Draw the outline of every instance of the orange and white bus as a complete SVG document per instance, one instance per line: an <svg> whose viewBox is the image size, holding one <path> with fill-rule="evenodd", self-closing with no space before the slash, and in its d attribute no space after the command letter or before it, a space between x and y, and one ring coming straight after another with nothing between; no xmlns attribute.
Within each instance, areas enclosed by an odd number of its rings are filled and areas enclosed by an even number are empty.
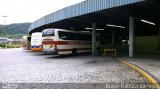
<svg viewBox="0 0 160 89"><path fill-rule="evenodd" d="M29 36L23 36L21 41L20 44L21 42L21 47L25 50L30 50L31 48L30 42L31 44L30 40L31 42L31 37Z"/></svg>
<svg viewBox="0 0 160 89"><path fill-rule="evenodd" d="M33 34L32 32L31 39L31 50L34 51L42 51L42 32L34 32Z"/></svg>
<svg viewBox="0 0 160 89"><path fill-rule="evenodd" d="M87 53L92 51L92 37L90 32L84 32L72 31L60 29L56 29L50 28L52 29L45 29L42 31L42 35L43 41L42 40L43 48L44 53L51 53L57 55L64 55L69 54L76 55L78 53ZM100 40L98 35L97 34L96 41L97 39L96 45L97 49L99 49L101 45L100 44Z"/></svg>

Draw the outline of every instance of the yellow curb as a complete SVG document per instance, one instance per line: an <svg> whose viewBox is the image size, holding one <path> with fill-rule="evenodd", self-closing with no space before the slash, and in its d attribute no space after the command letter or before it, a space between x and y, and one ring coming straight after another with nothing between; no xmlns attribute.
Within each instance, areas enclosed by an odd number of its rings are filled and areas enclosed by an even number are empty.
<svg viewBox="0 0 160 89"><path fill-rule="evenodd" d="M135 65L123 60L120 60L121 62L127 65L132 68L143 76L147 79L149 83L154 84L152 85L156 88L154 89L160 89L160 86L156 80L147 73Z"/></svg>

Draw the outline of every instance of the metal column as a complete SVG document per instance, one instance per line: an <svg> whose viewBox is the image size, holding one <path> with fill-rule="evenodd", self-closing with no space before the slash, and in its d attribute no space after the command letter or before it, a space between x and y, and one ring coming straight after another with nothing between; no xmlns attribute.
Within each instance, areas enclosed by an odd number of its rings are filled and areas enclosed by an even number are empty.
<svg viewBox="0 0 160 89"><path fill-rule="evenodd" d="M134 40L135 36L134 31L134 17L129 17L129 57L133 57L134 55Z"/></svg>
<svg viewBox="0 0 160 89"><path fill-rule="evenodd" d="M160 50L160 24L158 24L159 26L158 28L159 32L159 50Z"/></svg>
<svg viewBox="0 0 160 89"><path fill-rule="evenodd" d="M115 44L115 31L113 29L112 34L112 46L116 45Z"/></svg>
<svg viewBox="0 0 160 89"><path fill-rule="evenodd" d="M96 23L92 23L92 55L95 56L96 56Z"/></svg>

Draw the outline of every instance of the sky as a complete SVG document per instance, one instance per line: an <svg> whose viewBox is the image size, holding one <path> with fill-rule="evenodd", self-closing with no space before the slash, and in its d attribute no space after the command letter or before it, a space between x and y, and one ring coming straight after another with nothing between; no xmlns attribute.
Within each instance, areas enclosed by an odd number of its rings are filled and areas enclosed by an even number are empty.
<svg viewBox="0 0 160 89"><path fill-rule="evenodd" d="M68 6L84 1L85 0L0 0L0 24L3 24L3 26L6 22L6 24L19 23L29 22L33 22L38 19L46 15L54 12Z"/></svg>

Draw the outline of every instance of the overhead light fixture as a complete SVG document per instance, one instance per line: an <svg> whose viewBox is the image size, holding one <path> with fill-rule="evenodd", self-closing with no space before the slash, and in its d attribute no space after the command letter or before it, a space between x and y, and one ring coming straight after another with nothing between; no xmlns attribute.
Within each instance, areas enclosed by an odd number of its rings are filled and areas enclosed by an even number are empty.
<svg viewBox="0 0 160 89"><path fill-rule="evenodd" d="M101 31L105 29L95 29Z"/></svg>
<svg viewBox="0 0 160 89"><path fill-rule="evenodd" d="M107 25L107 26L112 27L116 27L116 25L108 24Z"/></svg>
<svg viewBox="0 0 160 89"><path fill-rule="evenodd" d="M88 27L84 29L90 30L93 29ZM96 30L103 30L105 29L101 29L97 28Z"/></svg>
<svg viewBox="0 0 160 89"><path fill-rule="evenodd" d="M155 23L145 20L142 19L141 21L145 23L152 24L150 25L155 25Z"/></svg>
<svg viewBox="0 0 160 89"><path fill-rule="evenodd" d="M125 28L127 27L121 26L115 26L118 28Z"/></svg>
<svg viewBox="0 0 160 89"><path fill-rule="evenodd" d="M84 28L87 29L93 29L91 28Z"/></svg>
<svg viewBox="0 0 160 89"><path fill-rule="evenodd" d="M115 25L109 24L107 24L108 27L112 27L119 28L125 28L127 27Z"/></svg>

